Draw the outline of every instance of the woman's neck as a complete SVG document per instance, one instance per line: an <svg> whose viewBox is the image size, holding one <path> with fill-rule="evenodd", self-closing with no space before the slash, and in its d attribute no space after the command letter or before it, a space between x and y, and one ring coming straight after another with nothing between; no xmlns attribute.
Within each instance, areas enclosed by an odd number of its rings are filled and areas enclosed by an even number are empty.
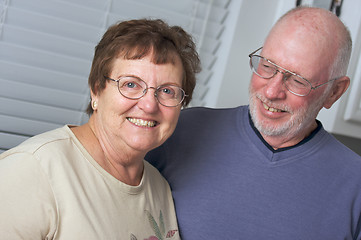
<svg viewBox="0 0 361 240"><path fill-rule="evenodd" d="M115 152L110 144L103 143L98 137L97 130L94 124L90 118L89 122L81 126L72 128L71 129L80 142L98 164L110 174L117 179L122 182L129 185L136 186L140 184L142 178L144 165L143 164L144 154L137 153L128 151L128 155L126 149L119 148L119 150Z"/></svg>

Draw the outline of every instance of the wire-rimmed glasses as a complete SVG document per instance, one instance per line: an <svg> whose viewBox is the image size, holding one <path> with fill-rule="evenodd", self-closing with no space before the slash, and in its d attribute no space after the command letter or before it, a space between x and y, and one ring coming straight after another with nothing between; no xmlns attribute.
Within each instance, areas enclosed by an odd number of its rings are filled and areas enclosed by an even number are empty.
<svg viewBox="0 0 361 240"><path fill-rule="evenodd" d="M332 79L326 82L316 86L312 86L312 84L306 79L301 76L286 69L259 55L255 54L264 47L260 47L249 55L250 59L250 66L253 72L260 77L265 79L269 79L275 76L278 72L283 74L283 83L287 90L295 95L300 96L307 96L311 91L316 89L328 83L337 79L338 78ZM280 71L280 69L284 71Z"/></svg>
<svg viewBox="0 0 361 240"><path fill-rule="evenodd" d="M148 89L154 89L154 95L158 102L162 105L168 107L175 107L181 104L187 95L183 89L175 85L168 84L159 86L155 88L156 87L150 87L141 79L137 77L133 76L123 76L116 80L105 76L106 79L112 81L117 82L118 89L121 95L129 99L137 100L141 98L147 93Z"/></svg>

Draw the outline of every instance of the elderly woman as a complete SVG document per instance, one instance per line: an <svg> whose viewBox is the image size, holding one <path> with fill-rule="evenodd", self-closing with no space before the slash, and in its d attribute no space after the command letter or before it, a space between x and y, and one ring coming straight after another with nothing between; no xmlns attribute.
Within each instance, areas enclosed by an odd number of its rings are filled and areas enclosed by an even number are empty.
<svg viewBox="0 0 361 240"><path fill-rule="evenodd" d="M66 126L34 137L0 155L0 232L3 239L179 239L178 229L174 207L169 185L156 169L143 160L148 151L162 144L174 131L181 108L190 102L195 83L195 73L200 70L199 58L191 37L178 26L171 27L162 21L141 19L122 22L109 28L96 48L89 80L91 95L91 101L87 110L90 115L89 122L81 126Z"/></svg>

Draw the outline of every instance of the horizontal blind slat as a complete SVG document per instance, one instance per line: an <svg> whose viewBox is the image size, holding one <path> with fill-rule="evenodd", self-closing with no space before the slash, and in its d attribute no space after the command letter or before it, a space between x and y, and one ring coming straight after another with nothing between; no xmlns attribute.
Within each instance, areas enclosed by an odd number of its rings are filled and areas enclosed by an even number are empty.
<svg viewBox="0 0 361 240"><path fill-rule="evenodd" d="M138 0L136 1L138 5L138 6L146 9L150 6L152 6L155 8L159 8L166 9L171 12L177 12L185 14L187 14L192 11L192 7L195 1L193 0L172 1L156 0L148 1L150 0ZM121 6L125 2L120 1L117 5ZM127 0L127 2L133 1L131 0Z"/></svg>
<svg viewBox="0 0 361 240"><path fill-rule="evenodd" d="M215 6L214 4L211 8L208 21L222 23L226 17L228 12L225 8ZM198 7L197 6L197 11L196 16L199 18L204 19L208 16L206 16L207 12L203 10L206 9L207 9L209 5L209 2L203 2L205 3L200 3Z"/></svg>
<svg viewBox="0 0 361 240"><path fill-rule="evenodd" d="M213 2L214 6L222 8L227 8L227 7L229 4L231 0L213 0ZM209 2L209 0L199 0L202 2Z"/></svg>
<svg viewBox="0 0 361 240"><path fill-rule="evenodd" d="M79 41L45 33L33 31L27 29L16 27L7 24L3 24L3 29L2 40L4 43L8 43L29 48L37 49L62 55L70 56L86 60L91 61L93 56L94 44L87 42Z"/></svg>
<svg viewBox="0 0 361 240"><path fill-rule="evenodd" d="M0 132L0 153L1 153L5 150L12 148L18 145L29 138L29 137L24 136L20 135L7 133L3 132Z"/></svg>
<svg viewBox="0 0 361 240"><path fill-rule="evenodd" d="M48 52L24 47L20 47L15 45L2 42L0 42L0 60L18 63L26 65L31 66L48 69L56 71L64 72L81 76L87 76L89 73L91 62L90 60L87 61L82 59Z"/></svg>
<svg viewBox="0 0 361 240"><path fill-rule="evenodd" d="M97 43L99 41L101 34L100 28L66 20L67 19L55 18L50 16L42 15L28 11L23 10L9 7L7 12L6 17L5 23L9 25L13 25L18 27L46 33L87 42Z"/></svg>
<svg viewBox="0 0 361 240"><path fill-rule="evenodd" d="M27 136L31 136L35 135L57 128L61 127L63 125L59 124L49 123L44 121L40 121L27 119L3 115L0 114L0 132L4 132L22 135Z"/></svg>
<svg viewBox="0 0 361 240"><path fill-rule="evenodd" d="M8 80L17 82L21 82L38 86L40 86L77 93L88 94L87 77L83 77L76 75L70 74L66 72L59 72L55 70L54 71L47 69L20 64L12 62L8 62L5 60L0 60L0 69L1 77Z"/></svg>
<svg viewBox="0 0 361 240"><path fill-rule="evenodd" d="M10 7L22 10L40 14L41 15L65 19L72 22L77 23L82 23L87 25L101 27L104 19L105 13L106 8L109 3L106 1L98 1L100 4L95 8L89 8L87 4L81 5L70 2L52 0L54 1L44 0L17 0L15 1L10 1ZM79 0L74 0L75 2Z"/></svg>
<svg viewBox="0 0 361 240"><path fill-rule="evenodd" d="M0 97L0 114L4 115L38 121L45 121L49 123L57 124L61 125L65 123L74 124L80 125L82 117L82 111L77 111L61 108L32 103L23 101L6 98Z"/></svg>
<svg viewBox="0 0 361 240"><path fill-rule="evenodd" d="M12 81L5 80L0 78L0 97L12 99L32 103L39 104L73 110L80 111L84 111L89 101L90 94L77 94L60 90L33 85L20 82Z"/></svg>
<svg viewBox="0 0 361 240"><path fill-rule="evenodd" d="M65 2L72 5L76 5L80 7L88 8L97 10L102 11L106 11L108 7L109 1L91 0L56 0L58 1ZM28 0L23 0L26 1Z"/></svg>

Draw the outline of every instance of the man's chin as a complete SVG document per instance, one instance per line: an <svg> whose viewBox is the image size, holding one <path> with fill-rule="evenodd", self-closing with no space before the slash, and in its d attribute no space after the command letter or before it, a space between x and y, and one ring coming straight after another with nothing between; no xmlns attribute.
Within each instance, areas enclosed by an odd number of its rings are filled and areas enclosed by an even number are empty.
<svg viewBox="0 0 361 240"><path fill-rule="evenodd" d="M283 135L287 133L287 129L279 127L280 128L275 127L259 126L255 125L256 129L263 135L268 136L270 136L274 137Z"/></svg>
<svg viewBox="0 0 361 240"><path fill-rule="evenodd" d="M282 135L288 135L292 128L293 123L292 121L288 121L283 123L276 122L278 123L272 122L268 122L260 120L257 116L253 117L252 118L254 125L256 128L262 135L267 136L274 136L274 137Z"/></svg>

